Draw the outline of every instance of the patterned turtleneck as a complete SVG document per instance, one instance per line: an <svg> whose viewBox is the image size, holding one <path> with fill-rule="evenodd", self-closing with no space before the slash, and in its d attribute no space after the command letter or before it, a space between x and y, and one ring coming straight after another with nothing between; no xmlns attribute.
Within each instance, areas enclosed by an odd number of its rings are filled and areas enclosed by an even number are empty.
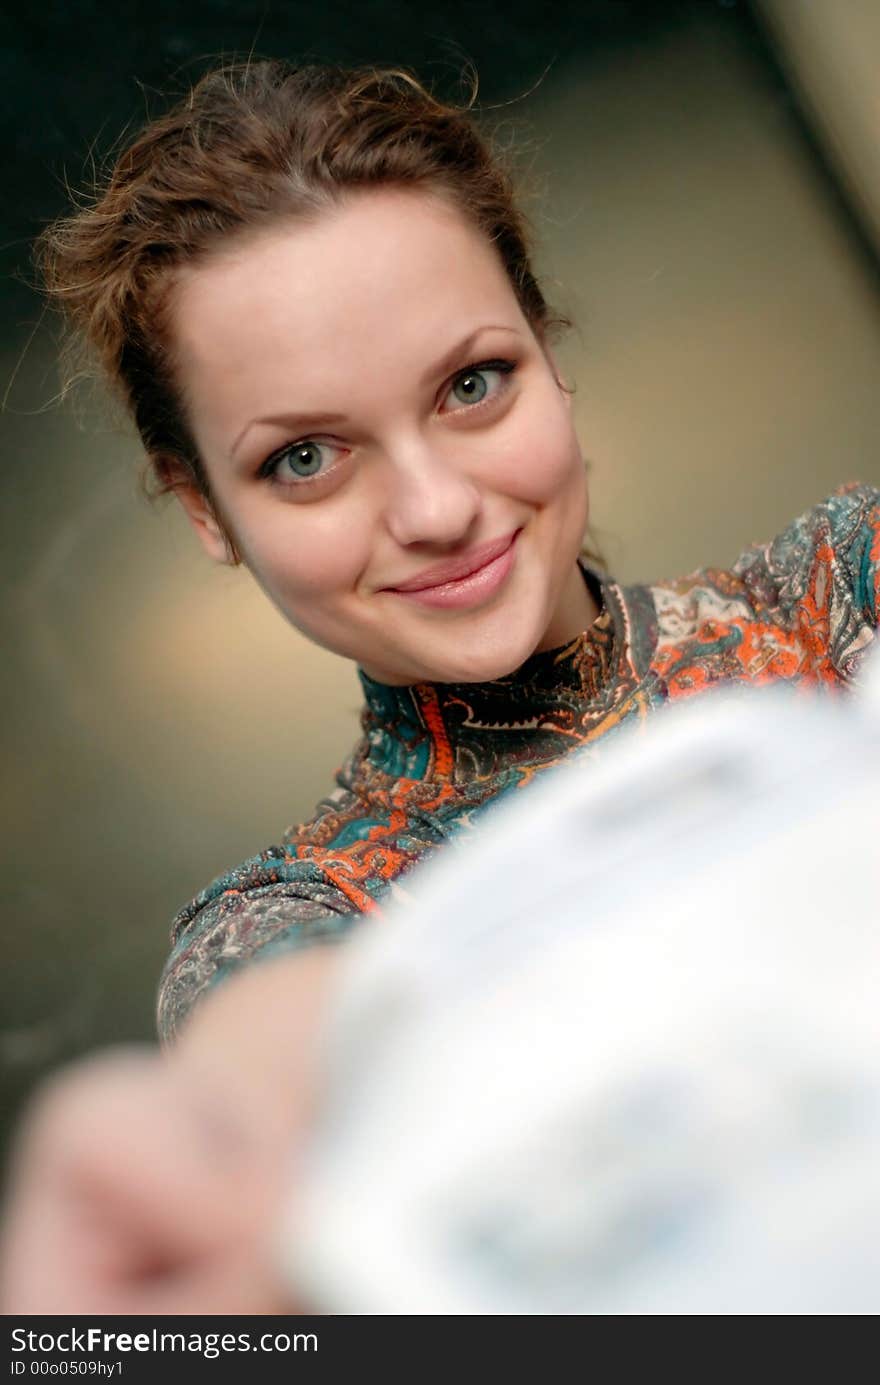
<svg viewBox="0 0 880 1385"><path fill-rule="evenodd" d="M656 707L727 682L763 684L781 679L832 688L851 682L864 652L875 638L880 580L880 491L850 485L796 521L771 543L746 550L730 570L705 569L673 582L624 588L583 569L601 611L593 625L566 646L534 655L513 674L488 683L385 686L360 673L365 696L361 738L336 777L337 786L308 822L288 829L280 841L216 880L177 915L172 928L173 950L162 979L159 1000L159 1033L170 1039L200 993L251 960L342 937L358 918L379 908L382 897L427 855L498 801L571 753L589 754L625 722L644 722Z"/></svg>

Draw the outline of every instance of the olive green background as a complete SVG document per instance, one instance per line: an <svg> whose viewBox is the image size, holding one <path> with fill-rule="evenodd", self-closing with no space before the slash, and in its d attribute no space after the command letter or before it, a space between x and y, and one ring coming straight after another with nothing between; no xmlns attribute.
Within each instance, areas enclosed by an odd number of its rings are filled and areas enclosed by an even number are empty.
<svg viewBox="0 0 880 1385"><path fill-rule="evenodd" d="M278 3L74 4L5 9L2 69L5 176L0 362L2 449L4 847L0 1046L5 1125L40 1075L98 1043L152 1037L154 992L173 912L213 875L273 841L287 824L307 816L357 732L358 688L353 669L292 633L243 572L214 569L200 556L174 507L152 511L137 494L138 447L132 433L84 398L81 419L56 398L55 331L29 284L28 243L96 159L218 56L279 55L315 60L405 63L452 95L465 58L478 66L482 100L519 135L540 197L533 210L550 297L578 323L561 352L576 386L577 421L590 468L595 541L623 579L666 577L707 562L724 563L850 477L880 482L880 323L876 258L752 11L739 4L509 4Z"/></svg>

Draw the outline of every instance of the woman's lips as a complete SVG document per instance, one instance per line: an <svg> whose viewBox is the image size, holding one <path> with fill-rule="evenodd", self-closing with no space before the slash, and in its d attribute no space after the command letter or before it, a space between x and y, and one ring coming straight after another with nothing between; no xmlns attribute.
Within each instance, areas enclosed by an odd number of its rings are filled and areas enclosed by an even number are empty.
<svg viewBox="0 0 880 1385"><path fill-rule="evenodd" d="M516 554L516 541L521 530L487 546L483 553L479 550L469 559L462 559L461 563L472 563L475 556L479 565L459 576L434 581L429 585L414 586L415 582L423 583L430 578L430 571L401 587L387 589L394 594L422 605L441 608L461 608L476 605L489 599L503 585L514 565Z"/></svg>

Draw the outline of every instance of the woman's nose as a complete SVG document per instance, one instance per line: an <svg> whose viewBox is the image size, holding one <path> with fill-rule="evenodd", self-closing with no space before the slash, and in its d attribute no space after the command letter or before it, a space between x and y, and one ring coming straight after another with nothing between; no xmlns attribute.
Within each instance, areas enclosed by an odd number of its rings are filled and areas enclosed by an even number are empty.
<svg viewBox="0 0 880 1385"><path fill-rule="evenodd" d="M392 457L388 484L387 521L392 537L402 546L420 543L452 545L465 539L482 507L481 493L473 479L441 453L431 450L429 446L419 445L400 450Z"/></svg>

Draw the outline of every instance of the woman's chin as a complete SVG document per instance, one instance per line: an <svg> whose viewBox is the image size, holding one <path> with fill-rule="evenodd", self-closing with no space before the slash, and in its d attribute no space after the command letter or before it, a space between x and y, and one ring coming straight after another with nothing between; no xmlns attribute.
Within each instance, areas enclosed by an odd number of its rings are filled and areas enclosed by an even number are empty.
<svg viewBox="0 0 880 1385"><path fill-rule="evenodd" d="M505 678L517 670L534 651L534 645L528 645L523 649L492 652L484 650L470 652L462 650L451 652L448 658L438 657L424 661L401 663L397 671L365 661L359 661L359 665L367 675L376 682L398 686L425 683L483 683Z"/></svg>
<svg viewBox="0 0 880 1385"><path fill-rule="evenodd" d="M439 658L431 662L431 673L426 671L418 681L444 683L484 683L506 678L516 671L534 652L537 642L533 639L518 641L515 645L508 641L496 649L484 645L470 650L462 648L450 651L448 658Z"/></svg>
<svg viewBox="0 0 880 1385"><path fill-rule="evenodd" d="M376 659L358 658L359 666L377 682L396 685L411 685L419 683L484 683L506 678L524 664L537 649L546 626L545 611L530 592L524 600L513 601L460 621L427 622L421 627L387 631L397 637L380 648L378 637L375 643Z"/></svg>

